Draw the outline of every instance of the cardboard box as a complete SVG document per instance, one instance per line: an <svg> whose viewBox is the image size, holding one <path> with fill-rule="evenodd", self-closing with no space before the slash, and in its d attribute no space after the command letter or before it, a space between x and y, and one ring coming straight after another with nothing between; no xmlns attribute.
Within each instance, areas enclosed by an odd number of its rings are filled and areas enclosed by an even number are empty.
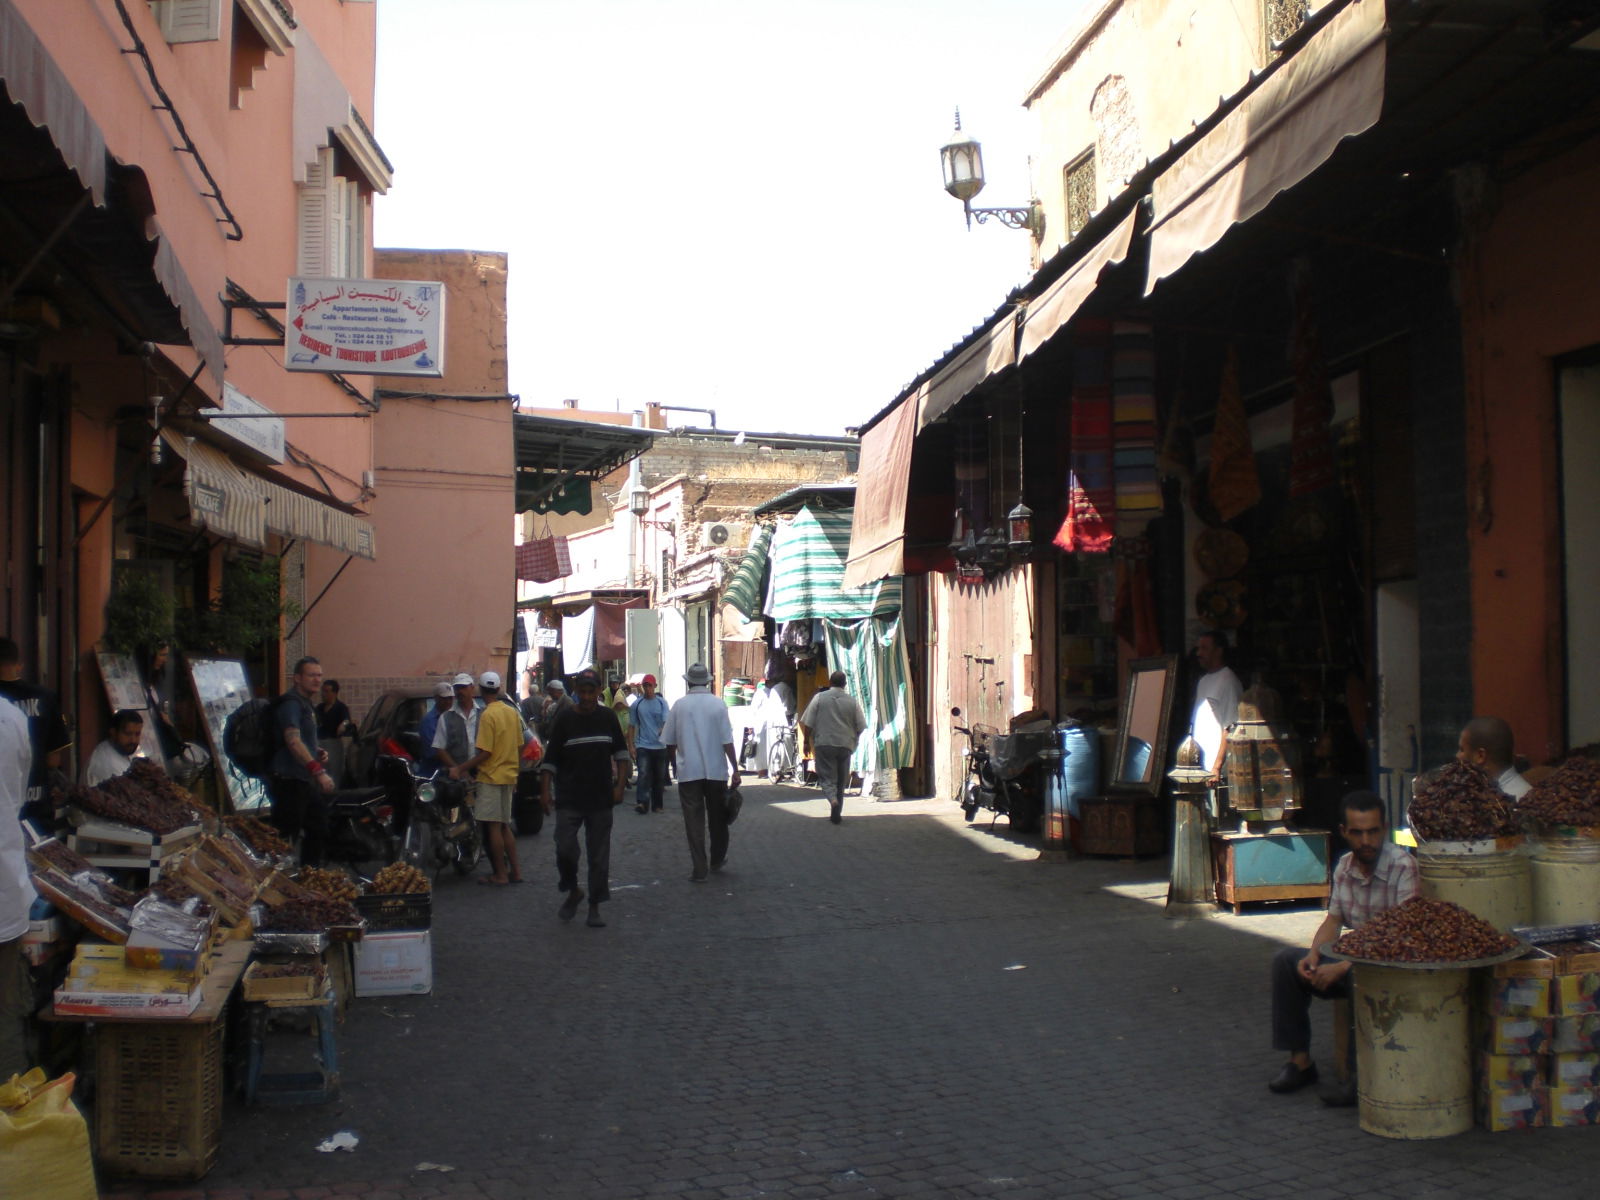
<svg viewBox="0 0 1600 1200"><path fill-rule="evenodd" d="M1496 1055L1485 1053L1480 1056L1479 1067L1481 1082L1486 1085L1506 1085L1522 1089L1546 1082L1549 1077L1549 1069L1547 1057L1543 1055Z"/></svg>
<svg viewBox="0 0 1600 1200"><path fill-rule="evenodd" d="M60 1015L112 1017L167 1018L186 1018L198 1007L202 997L203 987L197 983L188 992L128 992L109 990L82 990L70 977L54 994L54 1012Z"/></svg>
<svg viewBox="0 0 1600 1200"><path fill-rule="evenodd" d="M1581 974L1564 974L1555 978L1552 999L1552 1015L1560 1017L1578 1016L1600 1012L1600 971Z"/></svg>
<svg viewBox="0 0 1600 1200"><path fill-rule="evenodd" d="M1540 1018L1552 1015L1551 1003L1552 979L1533 977L1486 978L1482 981L1481 998L1484 1012L1495 1017L1531 1017Z"/></svg>
<svg viewBox="0 0 1600 1200"><path fill-rule="evenodd" d="M1521 958L1496 965L1493 969L1493 976L1498 979L1503 978L1538 978L1549 979L1555 975L1558 962L1557 957L1535 947Z"/></svg>
<svg viewBox="0 0 1600 1200"><path fill-rule="evenodd" d="M1529 1055L1545 1053L1551 1049L1552 1019L1523 1017L1491 1017L1484 1021L1485 1031L1484 1048L1494 1055ZM1572 1050L1584 1047L1574 1046Z"/></svg>
<svg viewBox="0 0 1600 1200"><path fill-rule="evenodd" d="M1600 1052L1574 1052L1551 1055L1548 1082L1553 1086L1580 1087L1600 1087Z"/></svg>
<svg viewBox="0 0 1600 1200"><path fill-rule="evenodd" d="M1479 1120L1483 1127L1492 1132L1545 1127L1549 1122L1549 1091L1543 1084L1524 1088L1509 1086L1493 1085L1481 1089L1479 1095Z"/></svg>
<svg viewBox="0 0 1600 1200"><path fill-rule="evenodd" d="M1590 1087L1552 1087L1549 1091L1550 1125L1554 1127L1580 1127L1600 1124L1600 1090Z"/></svg>
<svg viewBox="0 0 1600 1200"><path fill-rule="evenodd" d="M389 931L369 934L354 947L355 971L355 993L356 997L425 994L432 991L431 931Z"/></svg>
<svg viewBox="0 0 1600 1200"><path fill-rule="evenodd" d="M177 946L148 931L135 928L124 948L124 960L130 968L150 970L168 970L203 973L208 957L208 943L197 947Z"/></svg>
<svg viewBox="0 0 1600 1200"><path fill-rule="evenodd" d="M1549 1049L1557 1053L1572 1053L1600 1051L1600 1014L1554 1018L1552 1036Z"/></svg>

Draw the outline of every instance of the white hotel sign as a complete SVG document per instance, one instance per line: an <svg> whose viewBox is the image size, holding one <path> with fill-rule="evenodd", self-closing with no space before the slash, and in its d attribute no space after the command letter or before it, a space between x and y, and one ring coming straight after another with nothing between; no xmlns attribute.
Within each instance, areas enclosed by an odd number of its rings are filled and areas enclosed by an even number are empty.
<svg viewBox="0 0 1600 1200"><path fill-rule="evenodd" d="M440 377L444 369L443 321L444 286L436 282L307 277L293 277L289 279L284 365L290 371Z"/></svg>

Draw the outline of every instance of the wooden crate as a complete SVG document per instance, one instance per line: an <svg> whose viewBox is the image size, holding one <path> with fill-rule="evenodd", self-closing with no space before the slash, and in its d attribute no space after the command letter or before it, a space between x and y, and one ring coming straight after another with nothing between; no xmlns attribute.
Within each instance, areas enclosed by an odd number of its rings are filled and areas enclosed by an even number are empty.
<svg viewBox="0 0 1600 1200"><path fill-rule="evenodd" d="M247 1001L280 1001L287 1000L308 1001L320 996L323 990L323 978L320 971L312 970L300 975L269 977L262 974L263 963L257 962L251 964L242 978L243 998Z"/></svg>

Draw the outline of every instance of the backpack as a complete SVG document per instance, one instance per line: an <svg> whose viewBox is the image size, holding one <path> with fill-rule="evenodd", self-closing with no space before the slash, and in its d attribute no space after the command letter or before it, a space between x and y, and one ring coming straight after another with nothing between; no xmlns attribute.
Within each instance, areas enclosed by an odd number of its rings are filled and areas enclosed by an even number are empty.
<svg viewBox="0 0 1600 1200"><path fill-rule="evenodd" d="M275 702L261 698L255 698L247 701L227 717L223 733L223 750L236 768L244 774L260 779L268 777L279 738L277 724L274 718Z"/></svg>

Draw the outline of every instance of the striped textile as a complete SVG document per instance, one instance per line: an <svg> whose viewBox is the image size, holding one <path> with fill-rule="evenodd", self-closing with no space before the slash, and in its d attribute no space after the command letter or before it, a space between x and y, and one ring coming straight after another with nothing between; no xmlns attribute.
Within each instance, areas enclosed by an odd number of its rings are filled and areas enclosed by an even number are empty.
<svg viewBox="0 0 1600 1200"><path fill-rule="evenodd" d="M769 552L773 537L773 526L761 524L752 536L751 541L722 595L722 603L733 607L747 620L754 620L760 613L764 591L763 583L769 559Z"/></svg>
<svg viewBox="0 0 1600 1200"><path fill-rule="evenodd" d="M909 658L898 613L889 617L874 617L852 622L824 620L824 631L830 666L847 674L847 690L859 701L867 717L867 726L852 755L851 766L856 772L877 771L914 766L916 752L915 714L911 691Z"/></svg>
<svg viewBox="0 0 1600 1200"><path fill-rule="evenodd" d="M806 506L787 523L776 528L770 551L772 601L768 615L776 622L817 619L856 620L869 616L895 614L901 606L901 578L895 577L852 589L842 587L852 525L852 510L815 510Z"/></svg>
<svg viewBox="0 0 1600 1200"><path fill-rule="evenodd" d="M1163 511L1156 470L1156 420L1153 337L1149 324L1118 322L1113 328L1112 345L1113 466L1114 470L1116 526L1120 536L1141 534L1148 521Z"/></svg>

